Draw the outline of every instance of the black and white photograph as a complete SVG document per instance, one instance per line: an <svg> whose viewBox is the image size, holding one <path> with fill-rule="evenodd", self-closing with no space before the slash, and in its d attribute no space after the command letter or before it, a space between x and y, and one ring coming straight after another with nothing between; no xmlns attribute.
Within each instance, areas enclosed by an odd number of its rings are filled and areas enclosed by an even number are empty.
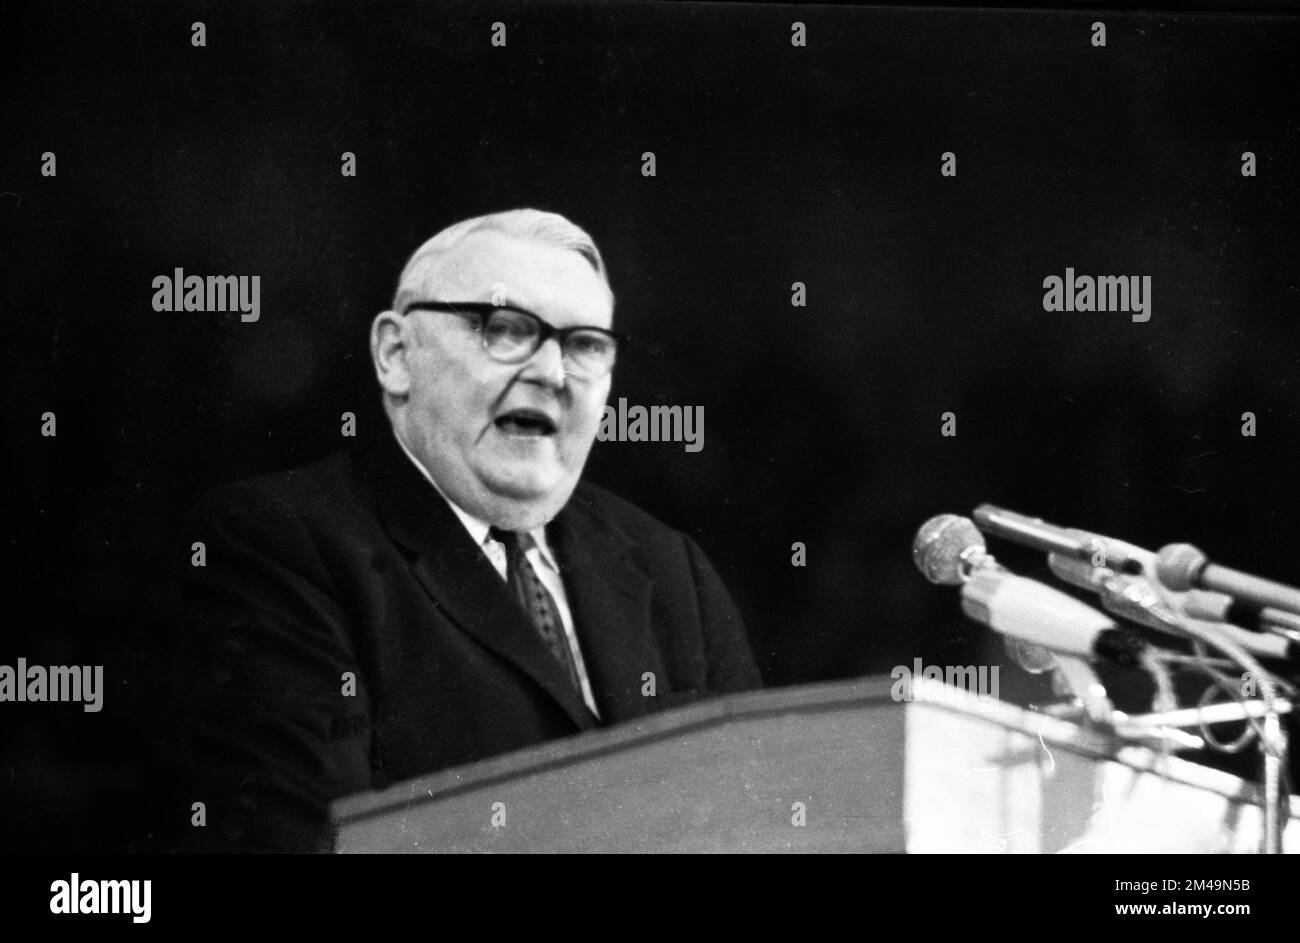
<svg viewBox="0 0 1300 943"><path fill-rule="evenodd" d="M1236 865L1150 867L1146 856L1300 852L1293 705L1300 674L1300 20L1291 4L971 7L591 0L124 2L6 7L0 213L4 371L6 629L0 654L0 849L44 864L6 908L51 922L186 925L157 882L173 866L202 868L214 887L271 854L814 854L1118 856L1075 888L1078 919L1245 929L1265 887Z"/></svg>

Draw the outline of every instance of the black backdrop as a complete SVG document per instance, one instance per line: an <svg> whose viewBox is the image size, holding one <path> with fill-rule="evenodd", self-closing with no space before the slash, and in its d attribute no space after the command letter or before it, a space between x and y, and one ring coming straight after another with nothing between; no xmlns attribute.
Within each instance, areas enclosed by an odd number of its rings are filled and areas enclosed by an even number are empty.
<svg viewBox="0 0 1300 943"><path fill-rule="evenodd" d="M886 671L895 665L1006 663L985 630L960 618L954 593L925 584L909 562L910 537L927 516L988 501L1153 547L1188 539L1225 561L1293 582L1300 572L1297 544L1297 22L1293 17L701 5L478 2L434 5L141 3L6 16L1 201L7 621L0 663L105 664L108 690L101 715L64 705L3 704L3 817L11 848L144 849L161 812L137 798L155 771L152 737L164 714L154 575L190 545L173 523L205 489L232 479L313 460L341 446L340 413L357 413L360 439L386 433L365 341L409 251L442 226L469 215L526 205L561 212L593 232L611 270L619 324L636 342L616 373L612 400L704 406L705 448L695 455L672 443L597 443L586 474L700 540L743 606L766 682L781 685ZM1117 313L1045 313L1041 280L1070 266L1085 274L1150 274L1154 313L1145 325ZM262 315L153 312L151 280L178 267L191 274L260 274ZM1004 669L1002 683L1031 701L1041 692ZM1244 150L1258 154L1258 177L1240 175ZM793 20L807 24L807 48L790 45ZM1091 46L1091 22L1107 23L1107 47ZM942 152L956 152L958 176L940 176ZM957 414L957 437L939 435L944 411ZM40 436L45 411L57 413L57 438ZM507 24L507 46L490 46L493 21ZM357 177L340 175L342 152L356 153ZM807 285L807 307L791 307L792 282ZM190 24L205 22L207 47L192 47ZM1258 436L1241 436L1244 411L1257 414ZM793 542L807 545L807 567L791 566ZM57 177L40 176L45 151L56 153ZM644 151L656 153L656 177L641 176Z"/></svg>

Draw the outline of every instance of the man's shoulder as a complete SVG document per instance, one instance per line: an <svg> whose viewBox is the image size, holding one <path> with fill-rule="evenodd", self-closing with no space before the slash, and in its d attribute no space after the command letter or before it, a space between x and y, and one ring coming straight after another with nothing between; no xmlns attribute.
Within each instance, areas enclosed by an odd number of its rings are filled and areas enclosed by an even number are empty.
<svg viewBox="0 0 1300 943"><path fill-rule="evenodd" d="M630 501L613 493L601 486L583 479L579 483L570 499L570 505L575 507L582 513L593 516L619 531L638 544L666 542L680 545L683 540L688 539L682 531L662 521Z"/></svg>

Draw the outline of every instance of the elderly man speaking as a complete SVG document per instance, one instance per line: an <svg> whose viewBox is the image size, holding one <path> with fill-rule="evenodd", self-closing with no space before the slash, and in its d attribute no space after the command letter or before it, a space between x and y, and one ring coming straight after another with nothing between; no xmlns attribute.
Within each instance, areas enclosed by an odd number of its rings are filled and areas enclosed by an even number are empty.
<svg viewBox="0 0 1300 943"><path fill-rule="evenodd" d="M205 498L190 520L192 539L206 544L206 564L186 573L186 617L192 645L194 798L208 810L198 847L319 850L328 847L326 808L334 798L671 707L696 698L759 686L739 612L704 553L686 536L580 477L598 429L622 340L612 328L613 298L600 253L587 233L557 214L519 210L470 219L445 229L416 250L401 275L392 308L373 319L369 347L392 430L366 452L346 451L309 466L223 487Z"/></svg>

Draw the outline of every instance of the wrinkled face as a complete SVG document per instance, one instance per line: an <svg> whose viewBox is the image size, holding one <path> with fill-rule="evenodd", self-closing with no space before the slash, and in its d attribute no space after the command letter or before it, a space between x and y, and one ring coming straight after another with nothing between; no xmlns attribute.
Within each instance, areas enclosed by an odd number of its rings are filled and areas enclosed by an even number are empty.
<svg viewBox="0 0 1300 943"><path fill-rule="evenodd" d="M483 348L475 321L452 313L416 311L406 315L405 365L409 384L408 394L393 413L397 436L424 465L447 496L470 514L509 530L529 530L548 522L566 503L576 485L596 435L611 381L609 375L590 381L566 375L558 338L548 338L528 360L510 365L494 361ZM530 311L557 328L580 325L611 328L613 303L605 282L579 253L491 231L468 235L436 268L437 291L417 293L422 301L506 303Z"/></svg>

